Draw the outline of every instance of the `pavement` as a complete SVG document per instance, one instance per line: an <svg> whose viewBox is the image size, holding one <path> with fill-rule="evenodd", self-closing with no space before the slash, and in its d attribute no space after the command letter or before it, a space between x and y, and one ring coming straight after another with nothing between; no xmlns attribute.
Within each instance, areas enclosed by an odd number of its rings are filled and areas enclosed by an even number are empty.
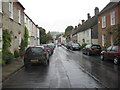
<svg viewBox="0 0 120 90"><path fill-rule="evenodd" d="M19 58L17 59L10 64L6 65L5 64L2 68L2 82L3 82L15 73L19 70L24 66L23 59L24 58Z"/></svg>

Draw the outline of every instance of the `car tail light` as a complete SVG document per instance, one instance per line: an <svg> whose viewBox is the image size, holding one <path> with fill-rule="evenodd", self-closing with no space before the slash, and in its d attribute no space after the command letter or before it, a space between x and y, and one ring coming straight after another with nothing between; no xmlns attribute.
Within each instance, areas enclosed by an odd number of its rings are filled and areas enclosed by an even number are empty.
<svg viewBox="0 0 120 90"><path fill-rule="evenodd" d="M46 48L46 50L49 50L49 48Z"/></svg>
<svg viewBox="0 0 120 90"><path fill-rule="evenodd" d="M46 56L46 53L42 53L42 56Z"/></svg>
<svg viewBox="0 0 120 90"><path fill-rule="evenodd" d="M92 51L92 48L89 48L90 51Z"/></svg>

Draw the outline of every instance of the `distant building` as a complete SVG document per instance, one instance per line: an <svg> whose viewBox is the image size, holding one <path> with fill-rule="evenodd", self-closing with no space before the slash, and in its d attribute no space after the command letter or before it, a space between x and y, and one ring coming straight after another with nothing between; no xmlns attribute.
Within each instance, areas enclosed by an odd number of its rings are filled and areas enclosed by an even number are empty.
<svg viewBox="0 0 120 90"><path fill-rule="evenodd" d="M25 9L20 2L14 2L10 1L12 2L2 2L2 9L0 9L0 13L2 13L2 28L3 30L8 29L10 32L12 36L12 40L10 49L12 53L13 52L17 49L18 51L21 42L21 38L22 40L24 36L24 27L25 29L24 24L24 9ZM1 8L1 4L0 6ZM0 17L1 19L1 15Z"/></svg>

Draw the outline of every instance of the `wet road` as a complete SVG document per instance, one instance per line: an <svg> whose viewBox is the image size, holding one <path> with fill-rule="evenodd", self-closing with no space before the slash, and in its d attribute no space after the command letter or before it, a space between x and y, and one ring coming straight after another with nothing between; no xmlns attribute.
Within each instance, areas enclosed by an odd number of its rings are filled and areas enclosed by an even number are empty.
<svg viewBox="0 0 120 90"><path fill-rule="evenodd" d="M115 65L111 62L106 61L104 62L100 61L100 58L97 56L87 56L78 51L70 51L65 48L61 47L57 47L54 52L50 59L50 64L49 66L39 65L34 65L30 67L30 68L26 70L23 68L3 84L3 88L98 88L111 87L118 88L119 83L119 79L120 80L118 76L120 76L120 67Z"/></svg>

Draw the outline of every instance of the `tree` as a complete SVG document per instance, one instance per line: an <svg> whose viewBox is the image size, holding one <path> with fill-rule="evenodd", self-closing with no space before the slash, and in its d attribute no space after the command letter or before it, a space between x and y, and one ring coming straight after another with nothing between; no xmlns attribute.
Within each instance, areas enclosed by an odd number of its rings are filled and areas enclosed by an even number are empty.
<svg viewBox="0 0 120 90"><path fill-rule="evenodd" d="M40 27L38 27L40 31L40 42L41 44L45 44L46 42L46 32L44 28Z"/></svg>
<svg viewBox="0 0 120 90"><path fill-rule="evenodd" d="M50 30L46 35L46 42L48 42L52 40L53 40L51 33L50 35Z"/></svg>
<svg viewBox="0 0 120 90"><path fill-rule="evenodd" d="M70 33L73 29L73 26L68 26L65 30L65 34L66 34Z"/></svg>
<svg viewBox="0 0 120 90"><path fill-rule="evenodd" d="M25 25L25 30L24 39L25 47L27 47L28 43L29 34L28 31L27 27Z"/></svg>

